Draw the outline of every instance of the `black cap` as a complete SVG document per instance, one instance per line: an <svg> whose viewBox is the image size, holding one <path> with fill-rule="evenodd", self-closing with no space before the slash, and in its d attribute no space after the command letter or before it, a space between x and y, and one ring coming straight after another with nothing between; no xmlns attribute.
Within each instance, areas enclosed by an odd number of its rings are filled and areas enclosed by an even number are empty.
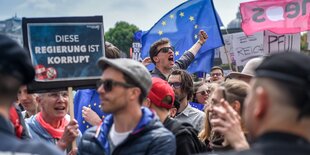
<svg viewBox="0 0 310 155"><path fill-rule="evenodd" d="M29 57L26 50L20 46L14 41L8 37L4 35L0 35L0 74L7 75L11 76L16 78L22 82L22 84L27 84L31 82L34 78L35 74L35 72Z"/></svg>
<svg viewBox="0 0 310 155"><path fill-rule="evenodd" d="M275 54L265 58L261 64L257 68L255 73L255 77L263 77L272 79L283 83L290 92L292 98L294 102L294 106L297 107L300 112L298 118L299 120L304 116L310 117L310 67L309 63L310 61L310 57L300 53L292 52L284 52L286 53Z"/></svg>
<svg viewBox="0 0 310 155"><path fill-rule="evenodd" d="M275 54L265 58L261 64L259 65L255 71L255 77L264 77L273 79L281 81L296 84L294 85L306 86L306 89L310 89L309 85L310 83L310 57L300 53L292 52L287 52L283 53Z"/></svg>

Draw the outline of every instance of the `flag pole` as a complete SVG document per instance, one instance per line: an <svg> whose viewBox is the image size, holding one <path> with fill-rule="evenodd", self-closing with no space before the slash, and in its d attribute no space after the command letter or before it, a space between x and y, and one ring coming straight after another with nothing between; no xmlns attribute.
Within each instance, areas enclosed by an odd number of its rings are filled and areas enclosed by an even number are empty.
<svg viewBox="0 0 310 155"><path fill-rule="evenodd" d="M68 97L69 101L68 99L69 105L69 109L70 119L73 120L74 118L74 111L73 98L73 94L72 87L68 87ZM74 139L72 143L72 149L76 148L76 140Z"/></svg>
<svg viewBox="0 0 310 155"><path fill-rule="evenodd" d="M232 62L230 56L228 56L228 52L224 41L224 46L225 54L227 58L230 70L233 71L232 68ZM229 34L227 29L228 28L224 27L226 31L226 34ZM236 66L236 71L238 71L237 67Z"/></svg>

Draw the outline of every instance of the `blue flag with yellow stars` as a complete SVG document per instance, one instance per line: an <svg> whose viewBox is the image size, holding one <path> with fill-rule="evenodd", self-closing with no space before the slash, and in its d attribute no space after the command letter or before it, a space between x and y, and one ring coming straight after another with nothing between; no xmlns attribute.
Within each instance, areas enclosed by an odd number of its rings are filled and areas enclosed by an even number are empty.
<svg viewBox="0 0 310 155"><path fill-rule="evenodd" d="M82 133L83 133L89 128L93 126L89 124L89 123L85 121L82 115L82 110L83 106L89 107L90 108L97 113L99 117L103 119L107 114L106 114L103 112L102 112L101 108L99 95L95 89L83 89L77 91L74 97L74 116L75 118L78 122L79 128Z"/></svg>
<svg viewBox="0 0 310 155"><path fill-rule="evenodd" d="M141 41L142 43L142 58L149 56L149 50L151 45L156 41L162 38L169 38L171 42L171 45L175 47L175 60L179 59L181 55L193 45L199 38L198 34L200 30L204 30L208 35L208 39L202 47L197 55L193 63L189 66L188 71L192 73L197 72L209 72L213 64L214 51L213 49L217 48L223 45L222 35L220 30L220 26L221 22L214 8L213 1L211 0L190 0L192 1L187 1L181 4L169 12L165 15L147 32L143 33Z"/></svg>

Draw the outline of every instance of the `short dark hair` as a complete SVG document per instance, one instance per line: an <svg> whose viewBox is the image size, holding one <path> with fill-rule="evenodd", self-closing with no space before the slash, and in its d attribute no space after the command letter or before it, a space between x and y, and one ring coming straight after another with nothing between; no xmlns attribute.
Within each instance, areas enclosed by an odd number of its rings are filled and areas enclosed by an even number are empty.
<svg viewBox="0 0 310 155"><path fill-rule="evenodd" d="M114 59L116 58L120 58L120 55L121 51L115 46L111 43L106 41L105 44L105 56L108 58Z"/></svg>
<svg viewBox="0 0 310 155"><path fill-rule="evenodd" d="M153 63L156 64L156 63L153 59L153 57L157 56L155 55L157 52L157 47L171 42L170 41L168 38L163 38L159 40L152 44L149 51L149 55Z"/></svg>
<svg viewBox="0 0 310 155"><path fill-rule="evenodd" d="M217 69L221 70L222 76L224 76L224 72L222 68L219 66L214 66L212 67L210 72L212 72L212 71Z"/></svg>
<svg viewBox="0 0 310 155"><path fill-rule="evenodd" d="M272 83L277 90L281 92L282 95L280 96L285 97L285 101L287 101L287 103L294 107L299 111L299 115L298 118L299 120L304 117L310 117L310 94L309 90L305 90L305 88L297 84L291 83L289 83L285 81L270 79L267 80L272 80ZM254 89L258 87L259 86L267 87L270 86L266 84L264 78L256 78L256 82L253 87L252 89Z"/></svg>
<svg viewBox="0 0 310 155"><path fill-rule="evenodd" d="M21 81L18 79L10 75L5 74L1 74L0 77L0 104L6 106L10 106L12 105L14 100L16 100L17 95L19 88L21 85Z"/></svg>
<svg viewBox="0 0 310 155"><path fill-rule="evenodd" d="M187 99L190 100L192 99L194 92L193 84L193 80L191 76L187 71L179 69L177 69L173 71L172 72L169 76L168 78L172 75L180 75L181 79L181 90L182 92L186 92L187 94Z"/></svg>

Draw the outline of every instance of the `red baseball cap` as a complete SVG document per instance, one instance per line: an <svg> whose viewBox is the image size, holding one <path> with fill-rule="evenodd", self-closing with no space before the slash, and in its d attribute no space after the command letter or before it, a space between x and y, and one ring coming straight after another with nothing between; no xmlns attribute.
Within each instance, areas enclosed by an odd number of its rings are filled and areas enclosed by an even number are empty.
<svg viewBox="0 0 310 155"><path fill-rule="evenodd" d="M150 91L148 95L148 97L151 101L151 102L155 104L156 106L165 108L169 109L172 108L175 99L175 95L174 92L172 88L168 83L168 82L159 78L152 78L152 86ZM169 103L162 102L163 100L166 96L171 96L172 101Z"/></svg>

